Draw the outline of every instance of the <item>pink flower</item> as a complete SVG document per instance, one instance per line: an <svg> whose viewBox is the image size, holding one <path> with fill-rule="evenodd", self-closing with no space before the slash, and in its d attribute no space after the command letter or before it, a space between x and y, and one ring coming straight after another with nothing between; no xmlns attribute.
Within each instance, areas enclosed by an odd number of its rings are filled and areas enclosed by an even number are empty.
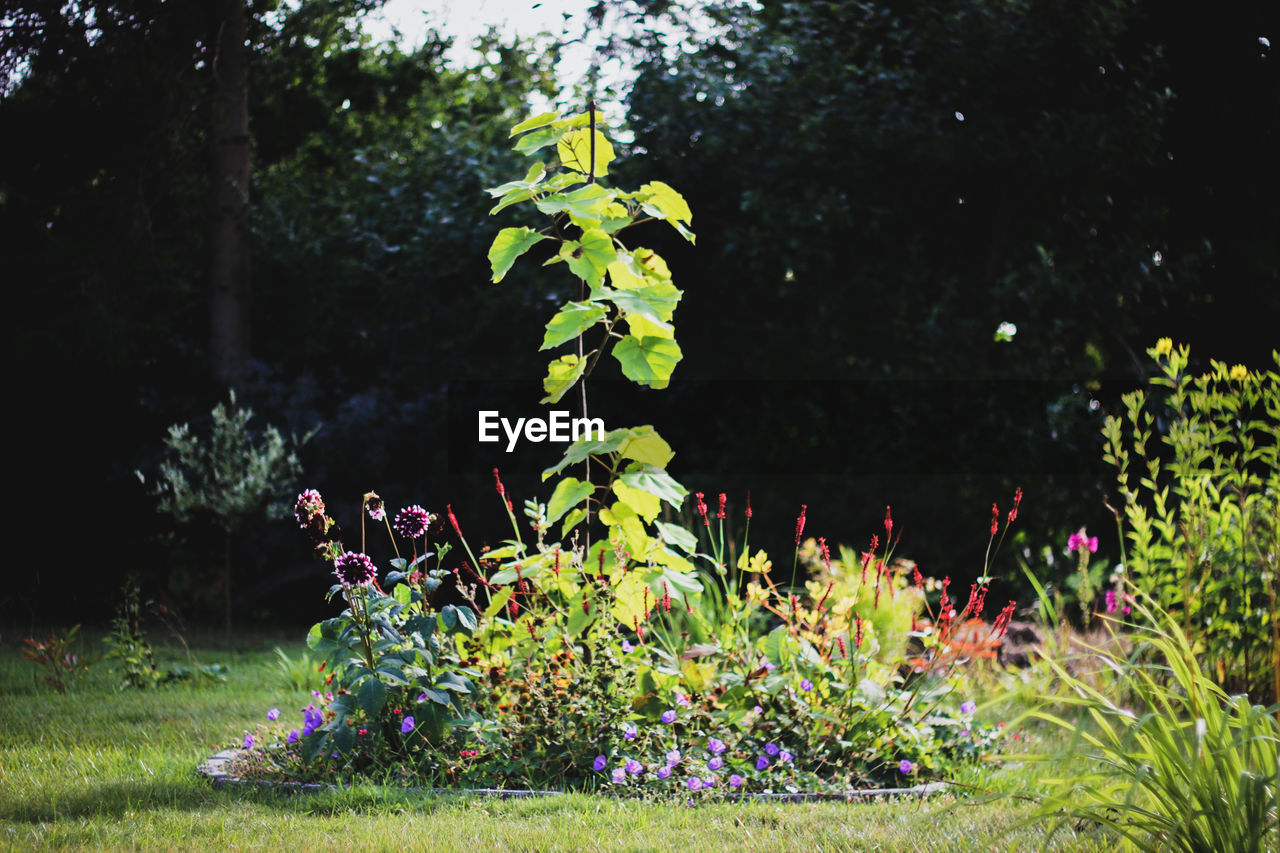
<svg viewBox="0 0 1280 853"><path fill-rule="evenodd" d="M1098 546L1098 541L1097 537L1088 537L1085 528L1081 528L1080 530L1069 537L1067 545L1068 551L1082 551L1087 548L1090 553L1096 553Z"/></svg>

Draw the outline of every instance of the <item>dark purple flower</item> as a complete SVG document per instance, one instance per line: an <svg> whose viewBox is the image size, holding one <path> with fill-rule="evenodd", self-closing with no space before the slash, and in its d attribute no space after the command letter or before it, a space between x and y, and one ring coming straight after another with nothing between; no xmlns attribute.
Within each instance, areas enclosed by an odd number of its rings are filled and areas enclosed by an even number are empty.
<svg viewBox="0 0 1280 853"><path fill-rule="evenodd" d="M313 706L309 705L304 711L304 724L302 734L305 737L310 735L323 724L323 716L320 711Z"/></svg>
<svg viewBox="0 0 1280 853"><path fill-rule="evenodd" d="M287 740L288 744L293 744L297 742L300 738L300 734L298 729L292 729L289 734Z"/></svg>
<svg viewBox="0 0 1280 853"><path fill-rule="evenodd" d="M405 538L414 539L423 535L432 520L432 516L420 506L414 505L403 509L398 513L393 524L395 531Z"/></svg>
<svg viewBox="0 0 1280 853"><path fill-rule="evenodd" d="M778 755L780 750L777 744L772 743L768 743L765 747L765 752L770 756L774 756Z"/></svg>
<svg viewBox="0 0 1280 853"><path fill-rule="evenodd" d="M309 527L313 516L324 514L325 506L320 494L315 489L308 489L299 494L295 504L294 513L300 528L305 529Z"/></svg>
<svg viewBox="0 0 1280 853"><path fill-rule="evenodd" d="M607 765L607 758L603 755L598 755L593 762L593 770L597 772L603 771Z"/></svg>
<svg viewBox="0 0 1280 853"><path fill-rule="evenodd" d="M914 766L912 762L906 759L902 759L899 764L899 769L902 774L910 774L912 771Z"/></svg>
<svg viewBox="0 0 1280 853"><path fill-rule="evenodd" d="M338 558L335 562L335 574L342 584L349 587L364 587L372 583L376 576L376 569L372 560L364 554L348 551Z"/></svg>
<svg viewBox="0 0 1280 853"><path fill-rule="evenodd" d="M769 758L765 756L759 756L756 763L756 770L766 770L770 765Z"/></svg>

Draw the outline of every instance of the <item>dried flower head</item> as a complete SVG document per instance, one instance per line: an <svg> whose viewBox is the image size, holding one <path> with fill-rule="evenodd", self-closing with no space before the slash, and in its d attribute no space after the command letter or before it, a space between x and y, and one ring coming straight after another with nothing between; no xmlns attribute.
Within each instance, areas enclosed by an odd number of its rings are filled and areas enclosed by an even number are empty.
<svg viewBox="0 0 1280 853"><path fill-rule="evenodd" d="M371 519L375 521L381 521L385 519L386 515L383 501L376 493L371 491L363 496L363 507L368 513Z"/></svg>

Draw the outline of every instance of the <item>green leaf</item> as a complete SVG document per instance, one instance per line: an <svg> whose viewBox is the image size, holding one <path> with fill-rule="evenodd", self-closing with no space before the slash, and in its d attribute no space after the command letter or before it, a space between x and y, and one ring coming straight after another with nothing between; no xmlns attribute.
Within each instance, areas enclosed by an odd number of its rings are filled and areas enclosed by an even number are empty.
<svg viewBox="0 0 1280 853"><path fill-rule="evenodd" d="M591 295L592 301L608 301L613 303L628 316L628 321L633 314L642 317L659 328L670 330L669 322L682 293L668 282L663 282L639 289L617 290L604 287L596 288Z"/></svg>
<svg viewBox="0 0 1280 853"><path fill-rule="evenodd" d="M539 402L556 404L563 396L578 380L582 375L586 366L586 359L579 359L577 355L569 354L560 357L549 363L547 376L543 379L544 389L548 394Z"/></svg>
<svg viewBox="0 0 1280 853"><path fill-rule="evenodd" d="M688 554L692 555L696 553L697 547L697 540L696 536L684 528L678 525L659 521L655 524L660 535L664 541L679 548Z"/></svg>
<svg viewBox="0 0 1280 853"><path fill-rule="evenodd" d="M545 336L540 350L547 350L573 339L592 326L604 319L607 312L603 307L587 302L569 302L547 323Z"/></svg>
<svg viewBox="0 0 1280 853"><path fill-rule="evenodd" d="M473 685L464 677L454 672L444 672L437 678L435 683L437 687L442 688L451 692L468 694L472 692Z"/></svg>
<svg viewBox="0 0 1280 853"><path fill-rule="evenodd" d="M625 458L652 465L663 469L675 455L668 444L649 424L625 430L627 434L618 446L618 453Z"/></svg>
<svg viewBox="0 0 1280 853"><path fill-rule="evenodd" d="M685 225L691 222L692 213L683 197L668 185L660 181L656 181L643 185L640 190L641 206L646 213L664 220L674 228L688 241L693 244L696 240L695 236Z"/></svg>
<svg viewBox="0 0 1280 853"><path fill-rule="evenodd" d="M357 697L359 704L369 716L376 716L383 706L386 699L386 689L382 682L376 677L368 677L363 682L358 690Z"/></svg>
<svg viewBox="0 0 1280 853"><path fill-rule="evenodd" d="M512 148L523 154L528 155L558 142L563 132L556 127L552 126L536 130L521 137Z"/></svg>
<svg viewBox="0 0 1280 853"><path fill-rule="evenodd" d="M544 236L526 227L503 228L495 238L488 252L488 257L493 273L492 282L500 282L517 258L538 242L542 240Z"/></svg>
<svg viewBox="0 0 1280 853"><path fill-rule="evenodd" d="M557 484L547 505L547 522L553 523L562 517L568 511L589 498L595 492L592 483L581 481L573 477L565 477Z"/></svg>
<svg viewBox="0 0 1280 853"><path fill-rule="evenodd" d="M602 230L595 228L585 230L579 240L565 242L558 253L569 265L572 272L587 282L590 287L595 288L601 284L605 272L609 264L616 260L616 251L611 237Z"/></svg>
<svg viewBox="0 0 1280 853"><path fill-rule="evenodd" d="M586 507L578 507L567 514L564 518L561 536L567 536L568 532L588 517L588 513Z"/></svg>
<svg viewBox="0 0 1280 853"><path fill-rule="evenodd" d="M562 165L580 173L593 173L595 177L601 177L607 174L607 166L615 158L613 147L603 133L598 130L594 131L595 147L593 164L591 159L592 155L591 144L591 129L576 129L564 134L558 142L557 149Z"/></svg>
<svg viewBox="0 0 1280 853"><path fill-rule="evenodd" d="M618 500L633 510L647 522L653 522L660 511L660 498L652 493L635 487L621 480L614 482L611 488Z"/></svg>
<svg viewBox="0 0 1280 853"><path fill-rule="evenodd" d="M430 687L421 687L421 691L430 701L443 706L449 706L451 703L451 698L447 692Z"/></svg>
<svg viewBox="0 0 1280 853"><path fill-rule="evenodd" d="M552 112L546 112L525 120L514 126L511 130L509 135L514 136L532 130L548 126L559 120L561 115L554 111Z"/></svg>
<svg viewBox="0 0 1280 853"><path fill-rule="evenodd" d="M624 375L638 384L658 389L666 387L676 364L682 356L679 346L674 340L649 336L639 339L627 334L613 349L613 354L620 364Z"/></svg>
<svg viewBox="0 0 1280 853"><path fill-rule="evenodd" d="M681 484L676 481L664 470L648 463L632 462L619 480L630 487L642 491L666 501L674 507L679 508L688 492Z"/></svg>
<svg viewBox="0 0 1280 853"><path fill-rule="evenodd" d="M577 221L584 220L593 220L597 222L603 217L615 198L616 192L597 184L588 184L571 192L549 196L536 202L535 205L540 212L550 215L560 212L567 213Z"/></svg>

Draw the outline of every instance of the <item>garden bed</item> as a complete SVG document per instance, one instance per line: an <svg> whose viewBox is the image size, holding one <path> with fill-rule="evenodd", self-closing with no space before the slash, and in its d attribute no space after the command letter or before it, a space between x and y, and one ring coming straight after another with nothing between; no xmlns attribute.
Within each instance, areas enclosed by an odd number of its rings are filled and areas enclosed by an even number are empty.
<svg viewBox="0 0 1280 853"><path fill-rule="evenodd" d="M946 782L932 782L909 787L851 790L838 792L730 793L719 798L728 802L763 802L786 803L840 802L861 802L884 799L905 798L921 798L946 792L952 786ZM229 786L248 786L304 793L336 790L338 786L315 783L243 779L235 775L231 765L245 750L230 748L215 753L196 767L196 772L205 777L217 788ZM431 794L506 799L522 799L563 796L565 792L554 790L532 790L489 788L431 788Z"/></svg>

